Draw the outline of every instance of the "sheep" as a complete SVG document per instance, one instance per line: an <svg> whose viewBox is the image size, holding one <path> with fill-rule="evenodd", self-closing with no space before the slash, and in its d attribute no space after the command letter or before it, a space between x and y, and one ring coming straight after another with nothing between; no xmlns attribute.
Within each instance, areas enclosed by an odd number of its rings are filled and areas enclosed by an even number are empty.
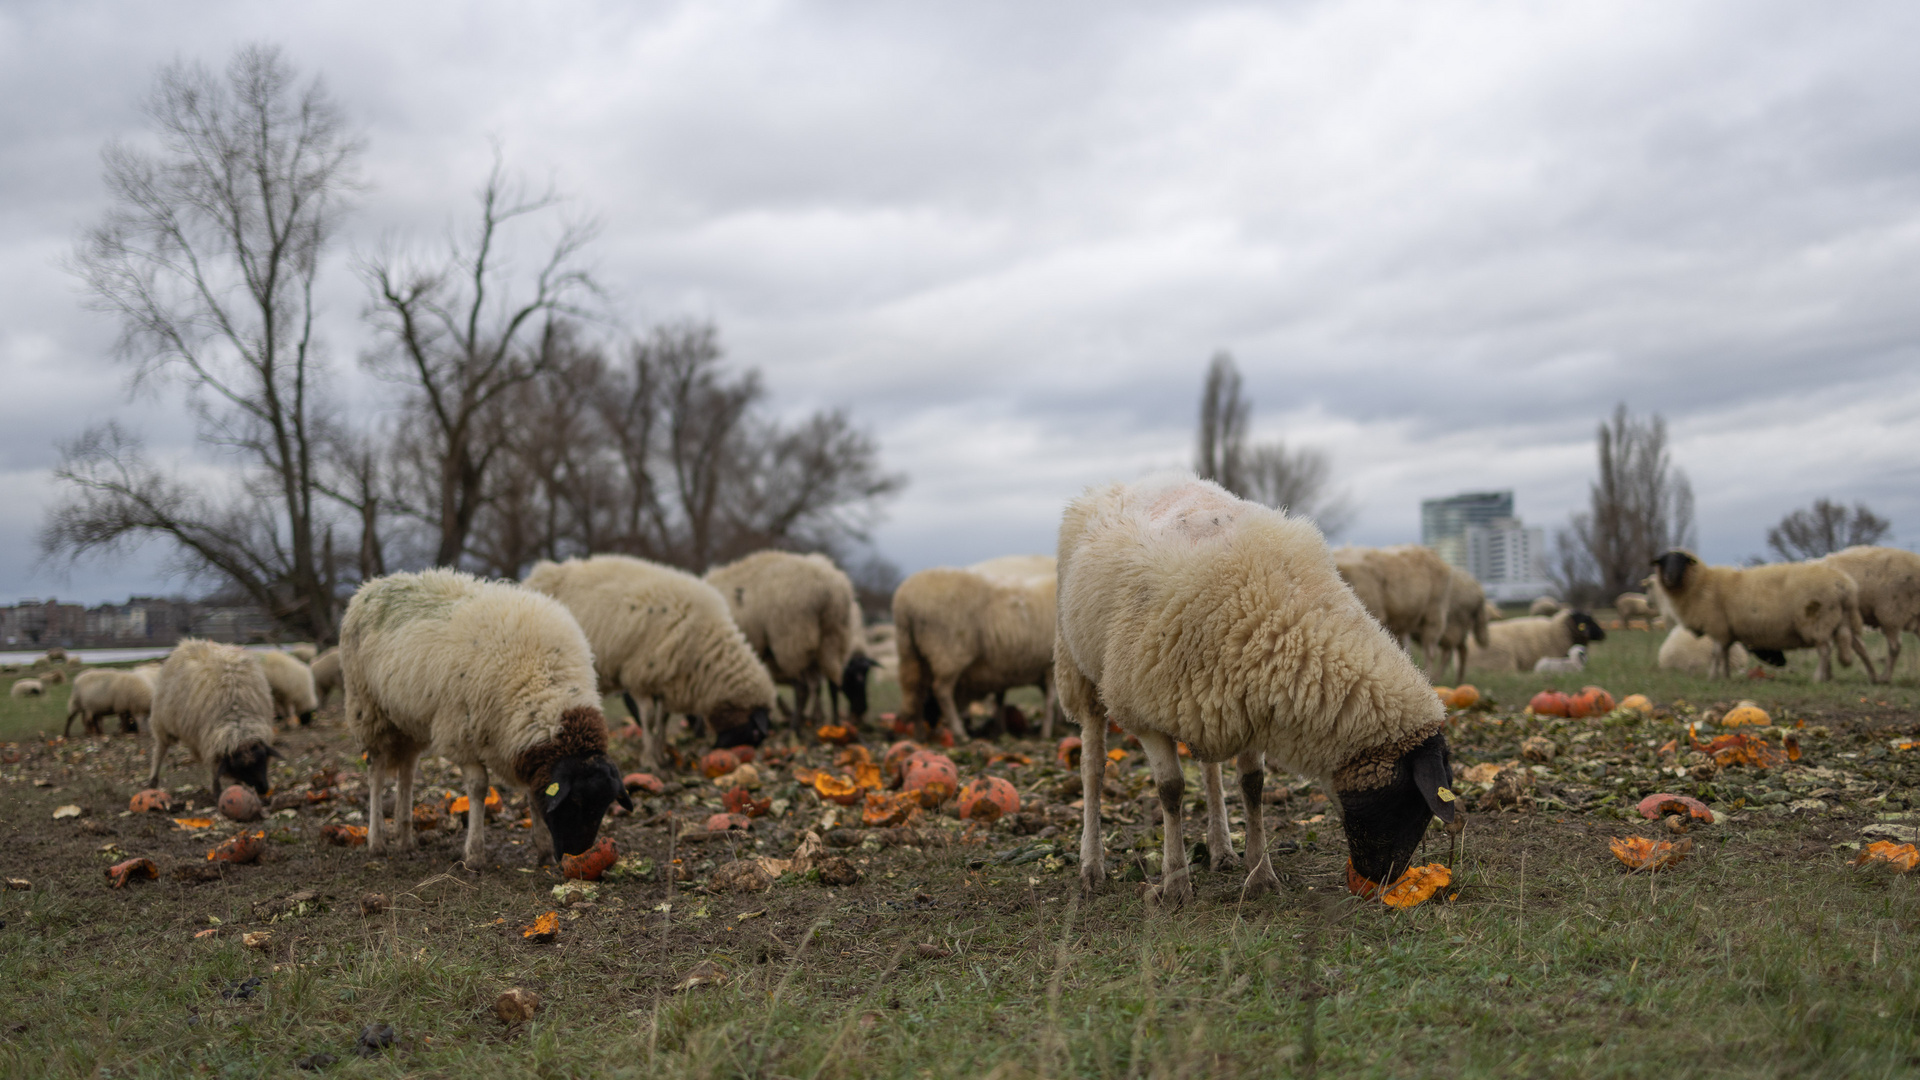
<svg viewBox="0 0 1920 1080"><path fill-rule="evenodd" d="M1434 654L1447 624L1453 569L1432 550L1415 544L1388 548L1343 547L1332 553L1337 570L1366 608L1411 653L1411 644L1417 641L1421 647L1424 667L1433 671Z"/></svg>
<svg viewBox="0 0 1920 1080"><path fill-rule="evenodd" d="M721 593L736 624L775 680L793 687L795 723L810 712L814 722L821 722L828 695L818 693L817 686L823 679L834 692L834 720L838 718L837 687L860 640L862 628L851 580L825 556L765 550L709 571L703 579Z"/></svg>
<svg viewBox="0 0 1920 1080"><path fill-rule="evenodd" d="M1657 665L1660 669L1680 671L1704 676L1710 668L1715 646L1711 639L1696 634L1682 626L1674 626L1658 651ZM1730 647L1729 660L1732 669L1746 670L1752 660L1743 646L1736 642Z"/></svg>
<svg viewBox="0 0 1920 1080"><path fill-rule="evenodd" d="M1586 664L1587 649L1585 645L1577 644L1572 646L1565 657L1542 657L1535 662L1532 670L1536 673L1576 673L1584 671Z"/></svg>
<svg viewBox="0 0 1920 1080"><path fill-rule="evenodd" d="M138 731L139 721L146 718L152 707L153 684L136 672L97 668L80 673L74 680L62 737L67 735L75 718L81 719L86 735L102 734L101 716L112 715L119 717L122 734Z"/></svg>
<svg viewBox="0 0 1920 1080"><path fill-rule="evenodd" d="M1503 672L1528 672L1544 657L1564 657L1574 645L1585 645L1604 640L1607 633L1588 612L1567 608L1550 617L1533 616L1504 620L1489 627L1489 642L1485 647L1468 649L1468 670Z"/></svg>
<svg viewBox="0 0 1920 1080"><path fill-rule="evenodd" d="M849 607L849 626L855 630L856 635L853 649L842 671L838 689L847 697L847 714L854 723L863 723L868 709L868 677L871 670L880 666L879 662L868 654L868 633L863 612L856 596ZM834 684L829 680L828 687L835 716L839 717L839 705Z"/></svg>
<svg viewBox="0 0 1920 1080"><path fill-rule="evenodd" d="M53 664L63 664L67 662L68 655L65 649L59 646L53 646L46 650L43 658L46 663Z"/></svg>
<svg viewBox="0 0 1920 1080"><path fill-rule="evenodd" d="M272 747L274 710L267 678L253 654L242 648L201 639L183 639L162 664L147 724L153 748L145 787L156 787L167 751L176 741L186 747L193 759L206 763L210 769L209 788L217 795L223 773L265 796L270 792L268 773L269 759L281 755Z"/></svg>
<svg viewBox="0 0 1920 1080"><path fill-rule="evenodd" d="M1503 609L1489 598L1484 603L1483 609L1488 622L1503 620L1507 617Z"/></svg>
<svg viewBox="0 0 1920 1080"><path fill-rule="evenodd" d="M1437 675L1445 675L1450 659L1454 662L1456 679L1465 679L1469 637L1484 647L1488 642L1490 610L1498 612L1485 598L1484 591L1473 575L1453 567L1446 627L1439 640L1441 661Z"/></svg>
<svg viewBox="0 0 1920 1080"><path fill-rule="evenodd" d="M1531 602L1528 615L1536 617L1548 617L1560 613L1566 606L1553 597L1542 595Z"/></svg>
<svg viewBox="0 0 1920 1080"><path fill-rule="evenodd" d="M1045 696L1043 738L1050 737L1055 693L1052 673L1056 585L1053 575L1017 572L1012 575L969 568L940 567L919 571L900 583L892 601L903 715L942 725L958 740L970 738L959 713L962 704L1018 686L1039 685ZM1015 571L1031 570L1038 564L1025 562L1012 564ZM1002 559L980 565L1008 567Z"/></svg>
<svg viewBox="0 0 1920 1080"><path fill-rule="evenodd" d="M585 852L594 845L602 819L614 801L632 809L618 771L606 755L607 733L587 638L564 606L548 597L510 583L484 581L454 570L435 569L376 578L357 589L342 620L340 646L347 724L367 751L369 767L368 845L373 852L385 851L388 841L381 812L387 779L397 779L394 846L403 851L414 848L411 808L415 763L424 750L446 757L462 768L470 807L463 859L468 870L478 870L484 862L485 798L492 778L527 788L539 861Z"/></svg>
<svg viewBox="0 0 1920 1080"><path fill-rule="evenodd" d="M1840 568L1853 578L1858 589L1859 611L1863 625L1880 629L1887 644L1887 660L1879 681L1890 682L1901 648L1901 634L1908 629L1920 632L1920 554L1896 548L1859 545L1826 556L1824 561Z"/></svg>
<svg viewBox="0 0 1920 1080"><path fill-rule="evenodd" d="M287 654L298 660L304 665L310 666L315 658L317 651L316 646L311 643L297 643L286 647L283 651Z"/></svg>
<svg viewBox="0 0 1920 1080"><path fill-rule="evenodd" d="M1872 680L1875 672L1864 646L1858 587L1853 579L1836 565L1820 561L1741 568L1707 566L1689 552L1674 548L1654 558L1653 596L1663 612L1677 624L1713 640L1716 646L1707 671L1709 679L1729 676L1729 647L1738 640L1755 656L1769 660L1789 649L1815 647L1820 658L1814 681L1830 680L1832 652L1837 645L1842 665L1849 664L1849 650L1858 655Z"/></svg>
<svg viewBox="0 0 1920 1080"><path fill-rule="evenodd" d="M1453 823L1457 812L1440 790L1451 778L1443 708L1419 670L1338 576L1324 540L1312 523L1241 499L1189 473L1175 472L1087 491L1066 508L1060 530L1057 662L1064 710L1081 724L1084 821L1081 843L1081 884L1093 892L1106 877L1099 808L1109 719L1139 738L1153 771L1163 819L1164 871L1148 902L1175 907L1193 897L1182 831L1183 777L1174 741L1184 741L1204 767L1208 812L1207 840L1216 870L1233 862L1218 763L1235 759L1246 806L1246 896L1279 887L1266 849L1261 797L1266 763L1327 781L1340 798L1351 857L1348 881L1361 890L1396 879L1407 868L1434 814Z"/></svg>
<svg viewBox="0 0 1920 1080"><path fill-rule="evenodd" d="M310 666L310 671L314 684L316 707L324 706L332 692L341 687L341 668L338 647L333 647L318 655Z"/></svg>
<svg viewBox="0 0 1920 1080"><path fill-rule="evenodd" d="M1656 613L1645 594L1634 592L1625 592L1616 597L1615 604L1616 615L1623 620L1632 618L1651 619Z"/></svg>
<svg viewBox="0 0 1920 1080"><path fill-rule="evenodd" d="M303 726L310 725L318 703L315 685L310 668L288 652L269 651L255 654L267 678L272 693L277 717L290 724L296 721Z"/></svg>
<svg viewBox="0 0 1920 1080"><path fill-rule="evenodd" d="M769 734L775 699L774 681L730 616L726 601L712 585L680 570L628 556L601 555L559 563L539 562L522 583L561 602L576 618L590 643L602 693L619 688L627 697L628 707L646 732L641 751L649 767L660 768L664 759L666 711L704 717L715 733L715 746L758 745ZM655 705L642 718L635 697Z"/></svg>
<svg viewBox="0 0 1920 1080"><path fill-rule="evenodd" d="M39 697L44 695L45 689L41 680L33 678L23 678L15 681L11 686L10 695L14 698Z"/></svg>

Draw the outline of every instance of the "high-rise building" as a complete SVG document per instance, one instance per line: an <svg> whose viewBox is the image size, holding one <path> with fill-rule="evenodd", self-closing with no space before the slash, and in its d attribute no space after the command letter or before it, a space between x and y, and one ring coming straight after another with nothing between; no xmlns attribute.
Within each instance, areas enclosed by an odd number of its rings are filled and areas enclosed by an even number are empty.
<svg viewBox="0 0 1920 1080"><path fill-rule="evenodd" d="M1545 574L1546 558L1543 529L1525 526L1513 513L1514 499L1512 490L1460 494L1449 498L1422 500L1422 543L1439 553L1449 564L1466 571L1480 582L1490 599L1503 603L1529 599L1552 591Z"/></svg>
<svg viewBox="0 0 1920 1080"><path fill-rule="evenodd" d="M1488 492L1466 493L1446 498L1423 500L1421 504L1422 544L1434 550L1451 565L1469 571L1466 543L1466 531L1469 526L1488 524L1497 519L1511 519L1514 515L1514 498L1511 490Z"/></svg>

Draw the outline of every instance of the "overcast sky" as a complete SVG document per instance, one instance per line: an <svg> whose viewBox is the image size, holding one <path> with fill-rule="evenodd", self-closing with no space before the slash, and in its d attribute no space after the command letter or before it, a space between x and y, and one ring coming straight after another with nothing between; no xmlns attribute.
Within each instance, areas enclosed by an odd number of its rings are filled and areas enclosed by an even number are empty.
<svg viewBox="0 0 1920 1080"><path fill-rule="evenodd" d="M52 594L89 603L173 588L158 549L65 570L40 565L33 538L51 501L58 441L115 416L183 460L194 453L192 426L164 389L129 395L107 317L91 312L61 259L105 207L99 149L142 132L139 104L160 65L179 57L221 66L239 42L274 41L303 71L321 73L367 139L365 190L326 284L334 392L373 417L384 397L359 371L361 297L345 258L390 236L431 239L467 210L497 141L513 170L561 189L606 225L593 262L627 326L695 316L717 322L733 361L761 369L781 412L842 405L879 437L887 465L911 476L875 541L904 570L1051 547L1060 505L1086 485L1188 460L1204 363L1224 347L1245 372L1257 436L1323 448L1360 512L1344 538L1367 544L1417 540L1420 498L1511 486L1524 519L1552 530L1586 499L1596 423L1617 404L1664 415L1696 492L1702 553L1724 563L1763 551L1766 526L1818 496L1865 501L1893 521L1898 543L1920 542L1920 80L1920 5L1450 3L1398 4L493 4L9 4L0 8L0 372L0 600Z"/></svg>

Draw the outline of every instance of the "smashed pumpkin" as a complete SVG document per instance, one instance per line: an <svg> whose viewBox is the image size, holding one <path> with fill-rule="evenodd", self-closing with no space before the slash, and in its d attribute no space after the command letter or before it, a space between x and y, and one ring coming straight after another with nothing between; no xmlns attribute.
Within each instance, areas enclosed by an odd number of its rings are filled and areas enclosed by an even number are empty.
<svg viewBox="0 0 1920 1080"><path fill-rule="evenodd" d="M715 749L704 755L701 760L701 770L708 779L720 777L734 771L742 763L727 749Z"/></svg>
<svg viewBox="0 0 1920 1080"><path fill-rule="evenodd" d="M855 762L853 779L857 788L864 790L878 790L884 787L880 766L869 761Z"/></svg>
<svg viewBox="0 0 1920 1080"><path fill-rule="evenodd" d="M330 845L346 847L366 845L367 841L367 827L345 824L329 824L324 826L321 831L322 840Z"/></svg>
<svg viewBox="0 0 1920 1080"><path fill-rule="evenodd" d="M995 776L984 776L970 781L959 793L960 818L989 822L1019 812L1020 801L1017 789L1006 779Z"/></svg>
<svg viewBox="0 0 1920 1080"><path fill-rule="evenodd" d="M854 805L862 801L862 788L851 779L842 776L819 772L812 776L812 785L821 798L842 805Z"/></svg>
<svg viewBox="0 0 1920 1080"><path fill-rule="evenodd" d="M1714 814L1705 804L1694 798L1670 793L1657 793L1640 800L1637 810L1647 820L1656 820L1670 813L1687 815L1693 819L1709 823L1714 821Z"/></svg>
<svg viewBox="0 0 1920 1080"><path fill-rule="evenodd" d="M731 830L745 830L751 826L751 819L742 814L724 812L711 815L705 822L705 829L709 832L723 832Z"/></svg>
<svg viewBox="0 0 1920 1080"><path fill-rule="evenodd" d="M443 820L443 816L437 807L431 805L423 804L414 806L411 816L414 828L419 831L431 831L439 827Z"/></svg>
<svg viewBox="0 0 1920 1080"><path fill-rule="evenodd" d="M827 725L819 728L816 733L821 741L832 744L844 745L856 741L858 735L850 726L838 725Z"/></svg>
<svg viewBox="0 0 1920 1080"><path fill-rule="evenodd" d="M1077 769L1080 764L1083 743L1081 738L1077 736L1068 736L1061 739L1057 746L1056 755L1057 759L1062 766L1069 769Z"/></svg>
<svg viewBox="0 0 1920 1080"><path fill-rule="evenodd" d="M1649 717L1654 713L1653 703L1643 694L1636 693L1622 699L1615 708L1632 710Z"/></svg>
<svg viewBox="0 0 1920 1080"><path fill-rule="evenodd" d="M168 812L172 809L172 799L164 789L150 788L136 793L130 800L129 809L131 813Z"/></svg>
<svg viewBox="0 0 1920 1080"><path fill-rule="evenodd" d="M1710 756L1722 767L1744 765L1764 769L1773 768L1799 758L1798 745L1790 740L1786 748L1776 748L1761 738L1740 733L1732 733L1719 736L1704 744L1695 743L1695 749Z"/></svg>
<svg viewBox="0 0 1920 1080"><path fill-rule="evenodd" d="M1901 873L1910 872L1920 865L1920 849L1913 843L1896 844L1885 840L1869 843L1855 860L1855 865L1864 866L1870 863L1886 864Z"/></svg>
<svg viewBox="0 0 1920 1080"><path fill-rule="evenodd" d="M657 795L664 792L664 783L650 773L637 772L626 775L623 779L623 785L629 792L640 791L650 795Z"/></svg>
<svg viewBox="0 0 1920 1080"><path fill-rule="evenodd" d="M1581 696L1588 699L1591 715L1601 715L1613 711L1616 706L1615 700L1611 694L1603 688L1589 685L1582 688Z"/></svg>
<svg viewBox="0 0 1920 1080"><path fill-rule="evenodd" d="M1678 841L1656 841L1643 837L1612 838L1608 844L1616 858L1632 872L1646 871L1655 872L1675 866L1690 852L1692 844L1691 838Z"/></svg>
<svg viewBox="0 0 1920 1080"><path fill-rule="evenodd" d="M889 747L881 763L882 776L887 788L898 789L904 783L904 766L907 759L913 754L923 749L921 745L913 741L904 740L896 742Z"/></svg>
<svg viewBox="0 0 1920 1080"><path fill-rule="evenodd" d="M533 943L543 943L550 942L556 938L559 930L559 918L556 911L550 911L537 917L532 925L523 930L523 939Z"/></svg>
<svg viewBox="0 0 1920 1080"><path fill-rule="evenodd" d="M1438 891L1451 883L1451 870L1442 864L1435 863L1411 868L1381 894L1381 900L1389 906L1404 910L1418 905L1431 898Z"/></svg>
<svg viewBox="0 0 1920 1080"><path fill-rule="evenodd" d="M906 822L920 807L918 792L896 792L868 791L865 796L865 803L862 813L862 824L877 828L898 826Z"/></svg>
<svg viewBox="0 0 1920 1080"><path fill-rule="evenodd" d="M599 880L604 871L618 861L618 848L610 838L601 837L587 851L573 855L563 855L560 862L564 878L591 881Z"/></svg>
<svg viewBox="0 0 1920 1080"><path fill-rule="evenodd" d="M256 831L250 834L243 831L207 853L206 860L243 864L256 862L265 849L265 831Z"/></svg>
<svg viewBox="0 0 1920 1080"><path fill-rule="evenodd" d="M105 872L112 888L122 888L131 880L152 880L158 877L157 866L148 858L131 858L107 868Z"/></svg>
<svg viewBox="0 0 1920 1080"><path fill-rule="evenodd" d="M872 759L869 750L863 744L853 743L843 747L835 759L835 763L842 766L851 766L861 763L871 763Z"/></svg>
<svg viewBox="0 0 1920 1080"><path fill-rule="evenodd" d="M957 767L950 757L937 751L923 750L910 756L905 767L904 790L917 793L924 808L932 809L954 797L958 790Z"/></svg>
<svg viewBox="0 0 1920 1080"><path fill-rule="evenodd" d="M483 803L483 809L490 813L499 809L501 805L501 798L496 788L490 787ZM467 796L463 795L454 799L450 805L449 812L455 814L466 814L470 808L470 802Z"/></svg>

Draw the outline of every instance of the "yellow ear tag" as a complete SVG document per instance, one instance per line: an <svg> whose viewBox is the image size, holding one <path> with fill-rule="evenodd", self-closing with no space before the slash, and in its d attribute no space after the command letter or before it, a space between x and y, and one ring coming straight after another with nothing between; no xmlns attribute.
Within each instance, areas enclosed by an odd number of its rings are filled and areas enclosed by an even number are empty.
<svg viewBox="0 0 1920 1080"><path fill-rule="evenodd" d="M553 796L558 794L560 786L557 782L549 784L545 791L546 796Z"/></svg>
<svg viewBox="0 0 1920 1080"><path fill-rule="evenodd" d="M1445 787L1439 787L1435 790L1438 796L1443 802L1451 802L1456 801L1457 797L1451 790Z"/></svg>

